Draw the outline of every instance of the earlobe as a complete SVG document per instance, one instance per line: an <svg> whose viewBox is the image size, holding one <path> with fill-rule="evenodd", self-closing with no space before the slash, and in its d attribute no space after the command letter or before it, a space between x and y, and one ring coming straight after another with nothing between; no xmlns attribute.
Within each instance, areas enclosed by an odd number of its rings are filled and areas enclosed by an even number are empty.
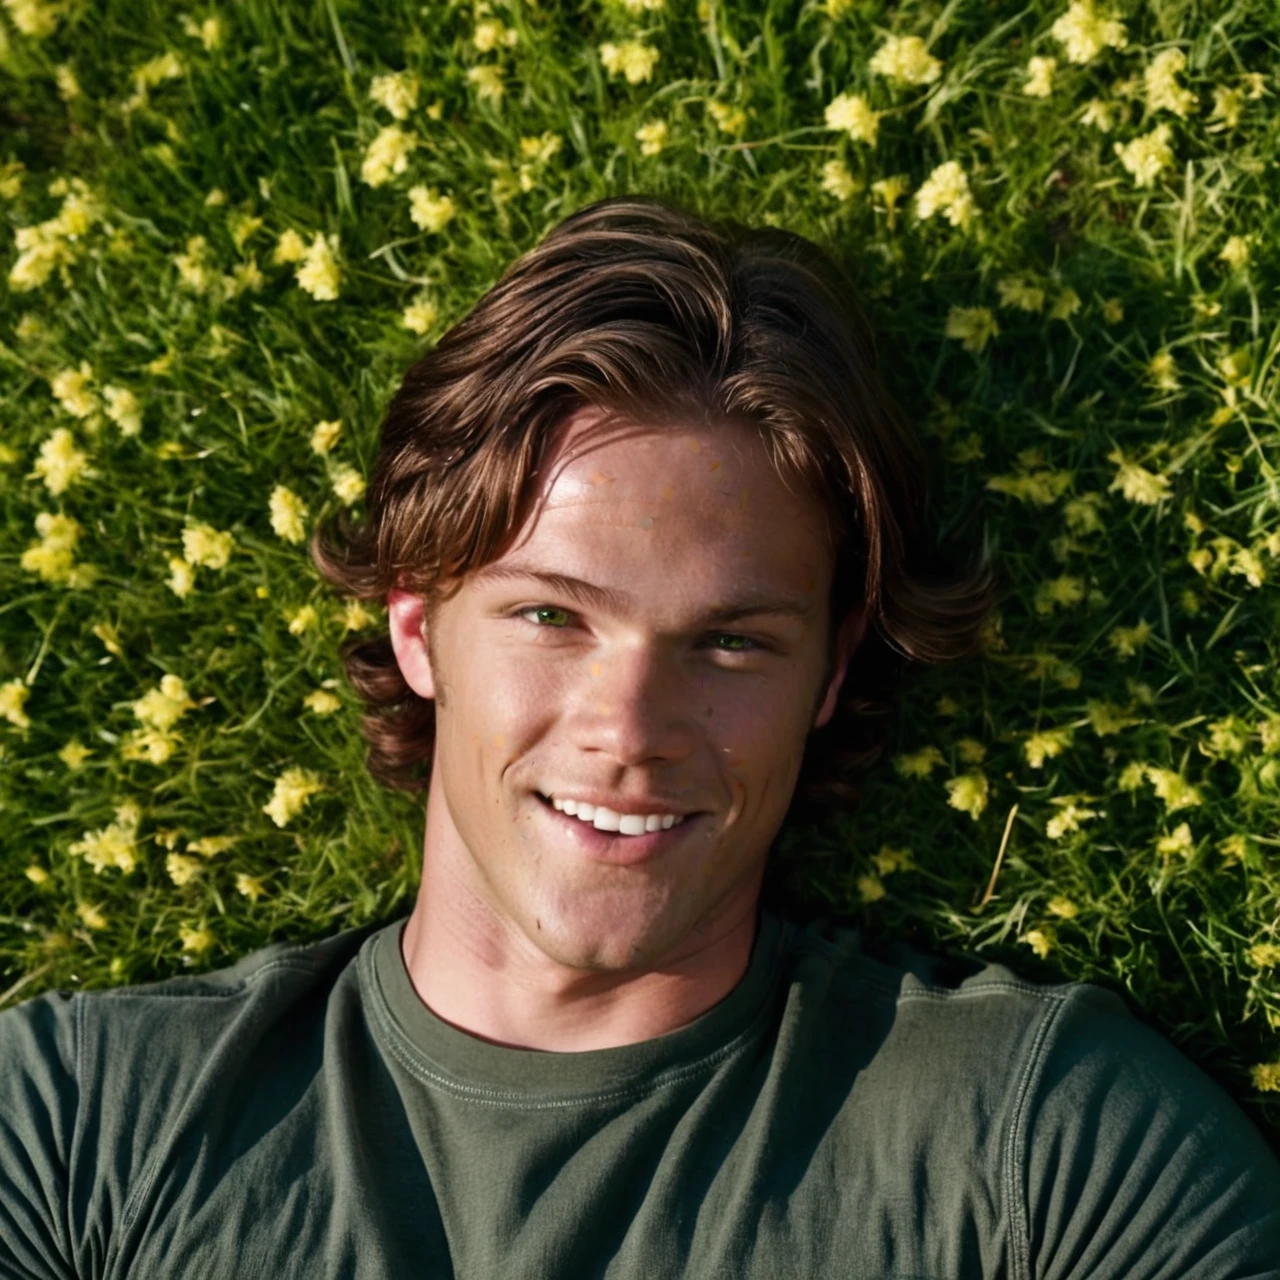
<svg viewBox="0 0 1280 1280"><path fill-rule="evenodd" d="M388 592L386 601L391 640L399 668L410 688L422 698L436 698L435 681L425 630L425 608L423 598L415 594L396 588Z"/></svg>
<svg viewBox="0 0 1280 1280"><path fill-rule="evenodd" d="M828 723L834 714L850 661L861 643L867 625L867 613L865 608L857 608L848 614L841 625L837 643L836 661L822 703L812 728L817 729Z"/></svg>

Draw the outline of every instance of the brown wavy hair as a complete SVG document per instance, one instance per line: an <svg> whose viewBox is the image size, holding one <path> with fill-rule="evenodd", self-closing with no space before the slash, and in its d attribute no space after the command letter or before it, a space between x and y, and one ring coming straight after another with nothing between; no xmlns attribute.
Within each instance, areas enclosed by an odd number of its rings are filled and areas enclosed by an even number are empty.
<svg viewBox="0 0 1280 1280"><path fill-rule="evenodd" d="M386 409L363 522L355 528L346 509L313 533L310 552L322 576L344 596L381 601L395 585L422 595L428 619L465 574L503 555L533 511L536 483L570 414L589 405L645 427L713 422L759 433L783 482L804 485L823 505L836 554L828 651L829 675L839 623L853 607L867 606L867 632L847 673L836 715L808 739L792 809L852 805L858 777L882 750L893 692L906 665L950 661L974 652L992 597L992 576L985 562L954 572L943 570L923 524L928 460L878 374L874 341L843 271L819 246L795 233L707 219L655 197L630 196L600 200L568 216L527 252L409 369ZM428 786L434 742L434 702L412 692L399 670L389 635L344 641L341 653L348 678L366 706L362 719L370 775L389 788L418 791Z"/></svg>

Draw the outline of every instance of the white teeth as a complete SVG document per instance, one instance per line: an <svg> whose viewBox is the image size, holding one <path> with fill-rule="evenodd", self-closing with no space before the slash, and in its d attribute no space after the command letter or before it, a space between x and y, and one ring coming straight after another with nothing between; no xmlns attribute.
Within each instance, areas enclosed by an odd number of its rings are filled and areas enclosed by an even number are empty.
<svg viewBox="0 0 1280 1280"><path fill-rule="evenodd" d="M592 821L597 830L614 831L620 831L620 815L602 805L595 808Z"/></svg>
<svg viewBox="0 0 1280 1280"><path fill-rule="evenodd" d="M567 799L552 798L551 803L555 809L588 823L603 831L618 832L624 835L637 835L670 828L683 820L683 815L665 814L641 815L617 813L604 806L594 806L588 803Z"/></svg>

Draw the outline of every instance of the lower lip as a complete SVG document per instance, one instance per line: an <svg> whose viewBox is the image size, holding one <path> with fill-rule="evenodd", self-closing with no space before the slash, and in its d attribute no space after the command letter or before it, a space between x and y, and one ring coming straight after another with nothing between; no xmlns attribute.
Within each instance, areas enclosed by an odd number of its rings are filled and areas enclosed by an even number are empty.
<svg viewBox="0 0 1280 1280"><path fill-rule="evenodd" d="M623 866L634 865L656 857L670 849L687 834L691 825L704 815L699 813L686 815L682 821L668 828L633 836L599 830L591 824L557 810L547 801L537 794L538 804L562 827L580 850L593 860Z"/></svg>

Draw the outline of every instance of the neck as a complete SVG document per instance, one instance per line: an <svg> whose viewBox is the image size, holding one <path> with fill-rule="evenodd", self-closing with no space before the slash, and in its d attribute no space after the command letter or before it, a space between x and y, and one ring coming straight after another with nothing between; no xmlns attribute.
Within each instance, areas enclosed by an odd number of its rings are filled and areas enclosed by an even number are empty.
<svg viewBox="0 0 1280 1280"><path fill-rule="evenodd" d="M723 912L683 949L654 968L624 972L603 972L566 967L537 948L512 920L503 918L450 859L424 852L423 875L417 902L402 936L402 956L416 993L437 1017L470 1034L507 1047L563 1052L595 1050L632 1044L664 1035L694 1020L729 994L747 972L756 931L756 894Z"/></svg>

